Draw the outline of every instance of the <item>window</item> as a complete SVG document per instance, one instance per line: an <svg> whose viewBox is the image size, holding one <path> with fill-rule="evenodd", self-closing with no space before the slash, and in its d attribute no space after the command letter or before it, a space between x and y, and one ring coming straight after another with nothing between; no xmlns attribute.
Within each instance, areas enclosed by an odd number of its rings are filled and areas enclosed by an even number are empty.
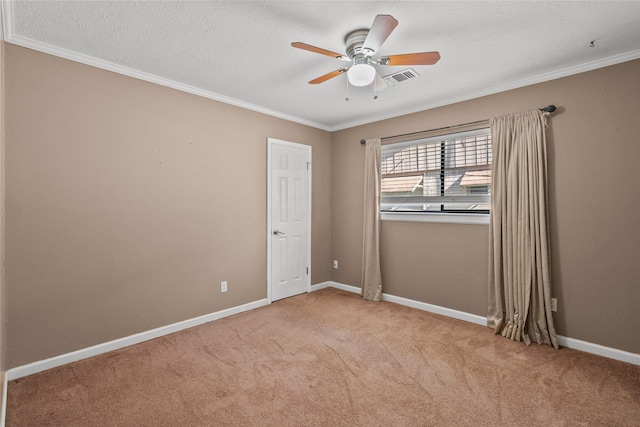
<svg viewBox="0 0 640 427"><path fill-rule="evenodd" d="M398 143L383 145L381 151L381 211L385 213L396 212L469 214L488 213L490 208L491 178L491 138L489 128Z"/></svg>

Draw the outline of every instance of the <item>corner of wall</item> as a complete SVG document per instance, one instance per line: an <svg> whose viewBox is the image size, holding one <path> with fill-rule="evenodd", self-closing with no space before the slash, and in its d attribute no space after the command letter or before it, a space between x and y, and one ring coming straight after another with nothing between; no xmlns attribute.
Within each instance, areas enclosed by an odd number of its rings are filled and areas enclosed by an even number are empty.
<svg viewBox="0 0 640 427"><path fill-rule="evenodd" d="M5 349L5 277L5 192L4 161L5 157L4 153L5 135L5 65L5 45L4 41L0 40L0 384L3 384L0 394L1 409L0 418L0 427L4 425L5 404L6 400Z"/></svg>
<svg viewBox="0 0 640 427"><path fill-rule="evenodd" d="M0 40L0 371L4 373L5 367L5 353L4 338L5 312L4 308L5 284L5 167L5 118L5 43Z"/></svg>

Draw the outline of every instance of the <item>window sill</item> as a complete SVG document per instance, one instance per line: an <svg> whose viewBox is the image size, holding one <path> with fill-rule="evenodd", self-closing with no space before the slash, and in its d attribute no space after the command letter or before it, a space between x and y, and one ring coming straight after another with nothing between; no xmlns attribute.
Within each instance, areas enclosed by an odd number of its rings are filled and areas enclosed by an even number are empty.
<svg viewBox="0 0 640 427"><path fill-rule="evenodd" d="M477 214L455 213L430 213L422 212L418 213L406 212L383 212L380 218L384 221L395 221L418 222L444 223L467 224L489 224L489 214Z"/></svg>

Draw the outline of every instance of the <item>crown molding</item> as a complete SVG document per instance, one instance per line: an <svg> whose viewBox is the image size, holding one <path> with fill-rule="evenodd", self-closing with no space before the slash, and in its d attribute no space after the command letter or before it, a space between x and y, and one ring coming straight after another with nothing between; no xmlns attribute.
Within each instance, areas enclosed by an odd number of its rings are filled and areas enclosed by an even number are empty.
<svg viewBox="0 0 640 427"><path fill-rule="evenodd" d="M89 56L53 46L24 37L15 35L13 31L13 23L12 0L0 0L0 39L6 42L91 66L135 78L206 98L307 126L330 132L342 130L398 117L498 93L565 77L633 60L640 59L640 49L574 66L515 80L487 88L422 104L412 108L398 111L391 114L379 115L333 125L325 124L290 115L182 83Z"/></svg>
<svg viewBox="0 0 640 427"><path fill-rule="evenodd" d="M0 25L0 33L6 42L80 63L131 77L188 93L217 101L285 120L330 132L330 127L323 124L283 113L226 96L148 73L82 54L13 34L13 24L12 1L2 0L0 4Z"/></svg>
<svg viewBox="0 0 640 427"><path fill-rule="evenodd" d="M403 110L393 114L385 115L373 116L366 119L342 123L338 125L330 127L331 132L350 128L419 112L477 98L540 83L557 79L610 66L629 61L640 59L640 49L586 63L573 66L554 71L516 80L481 90L470 92L460 96L451 97L420 105L411 109Z"/></svg>
<svg viewBox="0 0 640 427"><path fill-rule="evenodd" d="M12 35L6 41L10 43L87 65L124 75L184 92L210 99L267 115L293 122L327 131L330 131L330 128L322 124L286 114L253 104L175 81L131 68L119 65L114 63L53 46L26 38Z"/></svg>
<svg viewBox="0 0 640 427"><path fill-rule="evenodd" d="M0 1L0 41L2 41L6 40L6 35L5 30L6 32L7 25L5 17L7 12L6 9L8 4L9 3L3 0L4 1Z"/></svg>

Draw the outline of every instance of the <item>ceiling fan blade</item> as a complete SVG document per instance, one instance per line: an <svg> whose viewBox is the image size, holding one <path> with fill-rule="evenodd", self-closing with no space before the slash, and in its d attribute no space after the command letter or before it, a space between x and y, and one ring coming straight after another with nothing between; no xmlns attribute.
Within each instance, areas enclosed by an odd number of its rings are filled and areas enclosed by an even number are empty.
<svg viewBox="0 0 640 427"><path fill-rule="evenodd" d="M307 83L312 84L317 84L322 83L345 72L349 69L345 68L342 68L331 72L312 80Z"/></svg>
<svg viewBox="0 0 640 427"><path fill-rule="evenodd" d="M405 54L396 55L392 55L381 58L380 62L385 65L395 66L396 65L432 65L439 61L440 57L439 52L436 51L432 52L425 52Z"/></svg>
<svg viewBox="0 0 640 427"><path fill-rule="evenodd" d="M324 49L300 42L292 42L291 45L293 47L329 56L334 58L341 59L346 59L350 60L350 59L341 54Z"/></svg>
<svg viewBox="0 0 640 427"><path fill-rule="evenodd" d="M362 47L364 52L370 51L372 55L378 50L398 24L398 22L392 15L377 15L374 20Z"/></svg>
<svg viewBox="0 0 640 427"><path fill-rule="evenodd" d="M370 86L374 91L375 92L379 92L387 88L388 86L387 84L381 76L376 72L375 78L373 82L372 82Z"/></svg>

